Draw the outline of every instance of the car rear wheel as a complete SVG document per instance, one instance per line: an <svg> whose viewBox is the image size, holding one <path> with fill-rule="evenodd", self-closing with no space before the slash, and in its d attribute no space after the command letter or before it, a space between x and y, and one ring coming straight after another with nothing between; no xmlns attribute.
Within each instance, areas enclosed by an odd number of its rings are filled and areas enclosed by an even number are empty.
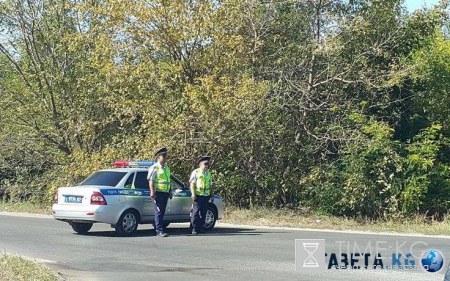
<svg viewBox="0 0 450 281"><path fill-rule="evenodd" d="M86 233L92 228L93 224L94 223L79 223L71 222L70 224L72 228L76 233L80 234L84 234Z"/></svg>
<svg viewBox="0 0 450 281"><path fill-rule="evenodd" d="M138 223L138 216L136 212L132 210L126 210L121 216L115 226L116 233L120 236L129 236L133 235L137 231Z"/></svg>
<svg viewBox="0 0 450 281"><path fill-rule="evenodd" d="M217 220L217 217L215 208L212 206L208 206L207 212L206 213L205 222L203 226L204 230L208 231L214 228L215 224Z"/></svg>

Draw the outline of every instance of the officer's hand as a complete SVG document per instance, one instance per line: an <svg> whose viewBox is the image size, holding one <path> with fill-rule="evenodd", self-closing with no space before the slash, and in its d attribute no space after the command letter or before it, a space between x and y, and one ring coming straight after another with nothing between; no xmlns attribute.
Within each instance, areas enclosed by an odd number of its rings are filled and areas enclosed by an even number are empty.
<svg viewBox="0 0 450 281"><path fill-rule="evenodd" d="M156 199L156 194L155 193L151 193L150 197L154 199L155 197Z"/></svg>
<svg viewBox="0 0 450 281"><path fill-rule="evenodd" d="M192 194L191 197L193 201L196 200L196 195L194 194Z"/></svg>
<svg viewBox="0 0 450 281"><path fill-rule="evenodd" d="M210 203L214 203L214 197L212 194L210 198Z"/></svg>
<svg viewBox="0 0 450 281"><path fill-rule="evenodd" d="M172 199L173 197L173 193L171 191L169 194L169 198Z"/></svg>

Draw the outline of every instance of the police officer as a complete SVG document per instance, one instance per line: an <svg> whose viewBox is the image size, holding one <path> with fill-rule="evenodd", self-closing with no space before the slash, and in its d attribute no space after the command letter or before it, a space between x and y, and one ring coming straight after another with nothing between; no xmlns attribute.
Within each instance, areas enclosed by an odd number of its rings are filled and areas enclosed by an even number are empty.
<svg viewBox="0 0 450 281"><path fill-rule="evenodd" d="M196 235L199 233L204 233L203 226L205 222L206 213L208 208L208 201L213 200L212 193L212 188L213 184L211 172L208 170L210 163L211 157L207 156L202 156L197 161L199 168L194 170L191 174L189 182L190 184L191 195L193 202L193 210L191 220L191 224L192 234Z"/></svg>
<svg viewBox="0 0 450 281"><path fill-rule="evenodd" d="M150 196L155 202L154 206L155 228L157 237L168 237L167 233L164 233L162 224L167 204L169 198L172 198L170 183L170 179L171 173L169 168L166 163L167 157L167 148L160 148L155 154L157 162L149 168L148 176L147 179L148 179L151 193Z"/></svg>

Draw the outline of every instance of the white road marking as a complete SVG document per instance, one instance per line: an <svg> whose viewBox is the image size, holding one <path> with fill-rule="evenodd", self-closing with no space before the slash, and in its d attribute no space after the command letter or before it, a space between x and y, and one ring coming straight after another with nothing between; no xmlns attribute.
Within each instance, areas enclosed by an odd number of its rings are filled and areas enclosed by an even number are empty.
<svg viewBox="0 0 450 281"><path fill-rule="evenodd" d="M43 264L57 264L57 262L52 260L42 259L38 258L34 258L17 254L18 253L13 253L4 251L0 253L6 255L10 257L19 257L29 261L31 261Z"/></svg>
<svg viewBox="0 0 450 281"><path fill-rule="evenodd" d="M0 215L3 216L10 216L21 217L36 218L49 219L54 217L52 215L36 214L28 213L4 212L0 212Z"/></svg>
<svg viewBox="0 0 450 281"><path fill-rule="evenodd" d="M369 235L383 235L412 237L436 238L450 239L450 235L429 235L413 233L408 233L386 232L359 231L349 230L342 230L322 229L300 228L283 227L267 226L260 226L244 225L225 223L218 221L216 226L230 228L242 228L265 229L272 229L281 230L300 231L317 232L340 233L356 234Z"/></svg>

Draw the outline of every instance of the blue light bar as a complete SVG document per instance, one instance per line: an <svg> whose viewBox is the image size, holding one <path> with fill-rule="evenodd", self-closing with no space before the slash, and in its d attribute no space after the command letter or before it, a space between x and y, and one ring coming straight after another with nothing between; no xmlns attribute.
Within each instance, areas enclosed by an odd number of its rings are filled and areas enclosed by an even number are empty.
<svg viewBox="0 0 450 281"><path fill-rule="evenodd" d="M143 161L115 161L114 164L117 167L149 167L156 163L155 161L150 160L147 160Z"/></svg>
<svg viewBox="0 0 450 281"><path fill-rule="evenodd" d="M157 162L153 161L149 161L147 160L145 161L141 161L129 162L129 165L132 166L145 167L149 167L155 164Z"/></svg>

